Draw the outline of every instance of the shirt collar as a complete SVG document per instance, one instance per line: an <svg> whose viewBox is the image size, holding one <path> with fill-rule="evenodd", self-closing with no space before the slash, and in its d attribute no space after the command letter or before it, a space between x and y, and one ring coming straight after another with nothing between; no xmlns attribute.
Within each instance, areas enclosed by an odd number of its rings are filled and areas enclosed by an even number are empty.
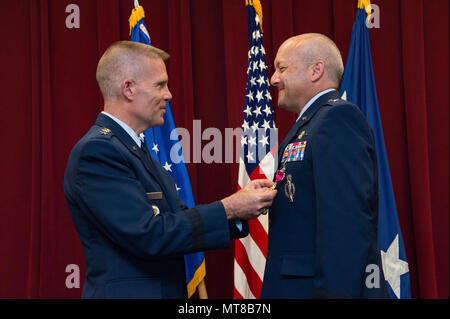
<svg viewBox="0 0 450 319"><path fill-rule="evenodd" d="M141 143L142 141L140 137L134 131L134 130L122 121L110 114L104 111L103 111L100 113L107 115L123 128L130 136L139 147L141 147Z"/></svg>
<svg viewBox="0 0 450 319"><path fill-rule="evenodd" d="M298 120L315 101L321 96L325 94L334 90L335 90L334 88L330 88L320 92L317 94L306 103L299 115L296 121L298 121Z"/></svg>

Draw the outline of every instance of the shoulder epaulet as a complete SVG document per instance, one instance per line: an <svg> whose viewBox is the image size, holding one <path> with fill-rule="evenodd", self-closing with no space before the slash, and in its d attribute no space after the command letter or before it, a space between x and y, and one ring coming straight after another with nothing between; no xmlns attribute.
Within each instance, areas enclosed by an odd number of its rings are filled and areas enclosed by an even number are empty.
<svg viewBox="0 0 450 319"><path fill-rule="evenodd" d="M111 133L112 131L108 128L104 127L106 128L102 128L99 132L101 133L99 134L106 135L107 135Z"/></svg>
<svg viewBox="0 0 450 319"><path fill-rule="evenodd" d="M325 105L330 106L334 106L339 104L346 103L347 101L341 98L337 98L335 99L329 99Z"/></svg>
<svg viewBox="0 0 450 319"><path fill-rule="evenodd" d="M100 137L104 138L109 139L113 134L112 130L106 127L102 127L97 130L97 132L94 131L94 134L97 134L98 137Z"/></svg>

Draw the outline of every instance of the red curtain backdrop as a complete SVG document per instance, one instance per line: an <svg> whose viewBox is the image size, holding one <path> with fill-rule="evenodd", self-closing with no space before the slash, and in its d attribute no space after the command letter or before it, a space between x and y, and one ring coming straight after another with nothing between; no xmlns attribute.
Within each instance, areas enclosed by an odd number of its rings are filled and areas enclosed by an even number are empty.
<svg viewBox="0 0 450 319"><path fill-rule="evenodd" d="M4 155L0 165L2 176L0 187L0 298L79 298L82 289L66 287L66 265L80 265L82 282L85 271L83 252L65 202L62 185L66 161L73 146L94 122L103 105L95 79L96 63L106 47L114 41L129 39L128 17L133 6L133 0L18 0L0 2L1 44L0 147ZM448 128L449 90L449 2L445 0L375 0L380 9L380 28L370 29L373 62L385 139L400 222L410 269L412 294L416 298L449 298L448 230L449 152ZM241 125L245 90L248 44L247 35L247 11L243 0L139 0L147 13L146 21L154 45L169 52L168 69L173 100L171 104L177 126L187 128L191 133L191 162L192 155L193 119L201 120L202 129L215 126L224 134L226 128L235 128ZM269 76L273 75L273 59L280 44L292 35L308 32L321 32L334 39L346 60L356 9L356 0L262 0L264 41L269 67ZM237 189L238 164L212 163L190 163L188 167L197 204L207 203L224 197ZM208 295L212 298L233 298L233 248L206 253ZM282 140L295 119L294 115L276 108L276 123ZM65 8L72 3L80 8L80 28L67 29ZM272 90L275 106L277 93Z"/></svg>

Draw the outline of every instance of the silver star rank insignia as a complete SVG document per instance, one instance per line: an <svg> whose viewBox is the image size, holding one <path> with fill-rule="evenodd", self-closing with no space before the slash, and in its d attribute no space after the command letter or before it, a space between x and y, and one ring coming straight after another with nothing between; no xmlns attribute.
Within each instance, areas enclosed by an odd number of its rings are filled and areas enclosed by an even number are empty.
<svg viewBox="0 0 450 319"><path fill-rule="evenodd" d="M108 128L104 128L100 130L100 133L103 135L107 135L111 133L111 130Z"/></svg>

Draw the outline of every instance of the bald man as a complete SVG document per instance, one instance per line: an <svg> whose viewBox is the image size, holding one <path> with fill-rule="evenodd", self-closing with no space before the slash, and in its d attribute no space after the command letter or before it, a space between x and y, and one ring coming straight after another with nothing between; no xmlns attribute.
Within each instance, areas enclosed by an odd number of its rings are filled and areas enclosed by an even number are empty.
<svg viewBox="0 0 450 319"><path fill-rule="evenodd" d="M303 34L289 39L281 45L275 59L275 70L270 83L278 88L278 106L296 114L298 118L279 147L276 186L278 192L269 213L269 232L268 253L261 295L262 298L388 298L381 263L380 252L377 241L378 191L376 152L373 132L357 106L341 99L337 90L343 73L343 63L339 50L332 40L321 34Z"/></svg>
<svg viewBox="0 0 450 319"><path fill-rule="evenodd" d="M82 298L186 298L186 288L184 254L201 251L228 247L231 239L248 235L247 219L255 218L271 204L276 192L268 189L274 184L266 180L254 181L242 190L219 201L190 209L179 199L174 181L162 166L150 156L148 150L138 136L147 128L163 125L166 102L172 97L168 87L168 78L164 61L169 55L155 47L133 42L124 41L111 44L98 63L97 80L104 98L104 110L98 117L95 124L74 147L68 160L64 182L64 190L68 206L83 247L86 260L86 277L82 294Z"/></svg>

